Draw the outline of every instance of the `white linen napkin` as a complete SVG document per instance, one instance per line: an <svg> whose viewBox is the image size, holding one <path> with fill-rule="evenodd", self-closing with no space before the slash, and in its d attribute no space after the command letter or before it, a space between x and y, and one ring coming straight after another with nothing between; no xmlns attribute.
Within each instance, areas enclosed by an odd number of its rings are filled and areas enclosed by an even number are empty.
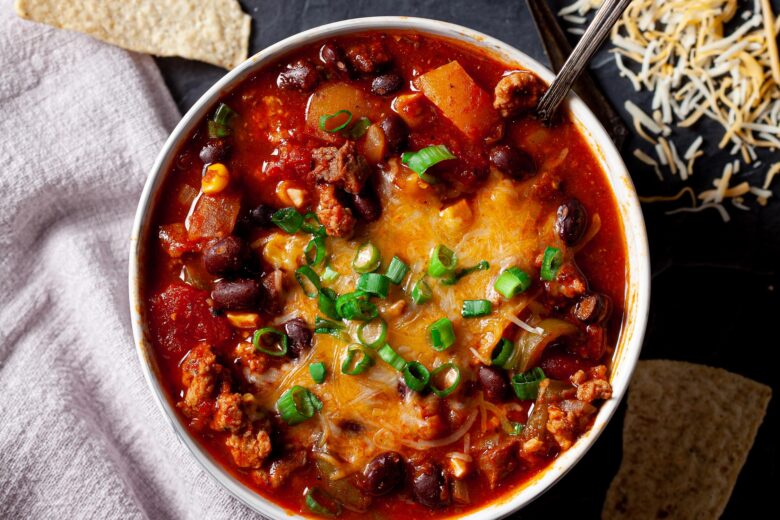
<svg viewBox="0 0 780 520"><path fill-rule="evenodd" d="M11 0L0 2L0 274L0 518L221 518L234 520L256 516L209 478L176 438L157 407L144 380L135 353L129 321L127 285L127 262L132 219L146 174L179 115L152 59L116 48L85 36L20 20L14 15Z"/></svg>

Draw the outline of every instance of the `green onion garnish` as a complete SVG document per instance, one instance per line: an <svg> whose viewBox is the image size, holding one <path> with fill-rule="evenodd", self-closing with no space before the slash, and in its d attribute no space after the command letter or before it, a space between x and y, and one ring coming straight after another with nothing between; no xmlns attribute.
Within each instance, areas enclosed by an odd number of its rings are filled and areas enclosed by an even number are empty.
<svg viewBox="0 0 780 520"><path fill-rule="evenodd" d="M340 317L349 320L367 321L375 318L378 314L378 310L376 306L368 300L368 294L362 291L356 291L354 292L345 294L338 297L336 301L336 309Z"/></svg>
<svg viewBox="0 0 780 520"><path fill-rule="evenodd" d="M219 124L213 121L207 121L207 130L209 138L219 138L228 136L232 133L229 127Z"/></svg>
<svg viewBox="0 0 780 520"><path fill-rule="evenodd" d="M494 289L507 299L511 298L525 291L530 287L532 282L529 275L517 267L509 267L497 278L494 284Z"/></svg>
<svg viewBox="0 0 780 520"><path fill-rule="evenodd" d="M509 435L514 436L520 435L524 428L524 424L510 421L507 421L507 423L504 427L505 432Z"/></svg>
<svg viewBox="0 0 780 520"><path fill-rule="evenodd" d="M556 279L557 273L562 263L562 254L559 248L547 247L544 252L540 275L543 280L549 281L553 281Z"/></svg>
<svg viewBox="0 0 780 520"><path fill-rule="evenodd" d="M320 515L332 517L341 515L341 504L319 488L311 488L306 491L305 498L305 502L308 509L312 512ZM332 510L321 503L326 501L332 504ZM315 492L320 497L319 501L315 496Z"/></svg>
<svg viewBox="0 0 780 520"><path fill-rule="evenodd" d="M346 326L342 323L329 320L320 317L316 317L314 331L315 334L329 334L342 339L344 335L343 330Z"/></svg>
<svg viewBox="0 0 780 520"><path fill-rule="evenodd" d="M337 310L336 303L338 296L336 292L329 288L322 288L319 293L318 300L318 306L321 312L332 319L339 320L340 316Z"/></svg>
<svg viewBox="0 0 780 520"><path fill-rule="evenodd" d="M326 236L325 228L320 222L318 217L315 213L309 212L304 215L302 224L301 229L306 232L312 234L316 236Z"/></svg>
<svg viewBox="0 0 780 520"><path fill-rule="evenodd" d="M432 298L432 292L430 287L426 281L422 278L415 283L412 289L411 295L413 300L415 304L424 304Z"/></svg>
<svg viewBox="0 0 780 520"><path fill-rule="evenodd" d="M407 363L404 359L397 354L389 344L385 344L378 350L378 354L381 359L390 365L394 368L399 371L403 371Z"/></svg>
<svg viewBox="0 0 780 520"><path fill-rule="evenodd" d="M453 363L446 363L436 368L431 372L430 383L431 390L438 396L442 398L446 397L457 389L461 380L461 376L459 367ZM446 373L450 371L455 374L450 385L442 389L436 386L435 380L438 375L445 372L444 378L448 377Z"/></svg>
<svg viewBox="0 0 780 520"><path fill-rule="evenodd" d="M397 256L394 256L391 261L387 269L386 275L390 280L393 283L397 285L400 284L410 268Z"/></svg>
<svg viewBox="0 0 780 520"><path fill-rule="evenodd" d="M287 207L279 210L272 214L271 221L287 233L296 233L301 229L304 219L304 218L295 208Z"/></svg>
<svg viewBox="0 0 780 520"><path fill-rule="evenodd" d="M375 271L381 265L381 256L377 247L370 242L365 243L360 245L356 251L352 264L354 270L360 273L366 273Z"/></svg>
<svg viewBox="0 0 780 520"><path fill-rule="evenodd" d="M286 334L280 331L270 327L265 327L254 332L252 344L253 343L255 350L275 357L281 357L287 354L288 348L288 338ZM275 336L279 339L276 343L277 348L272 350L264 347L265 343L262 338L265 336Z"/></svg>
<svg viewBox="0 0 780 520"><path fill-rule="evenodd" d="M492 309L492 303L488 300L481 299L479 300L464 300L461 313L464 318L472 318L485 316L491 313Z"/></svg>
<svg viewBox="0 0 780 520"><path fill-rule="evenodd" d="M300 266L294 273L295 278L303 290L305 295L310 298L314 298L317 297L321 289L321 285L319 277L315 271L310 266Z"/></svg>
<svg viewBox="0 0 780 520"><path fill-rule="evenodd" d="M282 419L289 425L295 425L305 421L313 416L315 412L321 410L323 405L321 401L311 392L306 388L296 385L285 392L279 399L276 404L277 409L280 414Z"/></svg>
<svg viewBox="0 0 780 520"><path fill-rule="evenodd" d="M322 384L325 380L326 374L326 370L325 366L323 362L317 362L309 365L309 369L311 376L315 383Z"/></svg>
<svg viewBox="0 0 780 520"><path fill-rule="evenodd" d="M443 145L433 145L414 152L406 152L402 154L402 162L412 170L416 172L421 179L431 184L436 183L437 179L431 175L426 173L429 168L443 161L457 158Z"/></svg>
<svg viewBox="0 0 780 520"><path fill-rule="evenodd" d="M504 368L514 352L515 347L513 342L503 337L496 346L495 346L491 356L492 365L497 367Z"/></svg>
<svg viewBox="0 0 780 520"><path fill-rule="evenodd" d="M385 275L374 273L365 273L360 276L356 287L357 289L381 298L386 298L389 291L390 279Z"/></svg>
<svg viewBox="0 0 780 520"><path fill-rule="evenodd" d="M356 140L363 136L366 132L371 124L371 121L366 117L361 117L348 129L342 130L342 135L349 139Z"/></svg>
<svg viewBox="0 0 780 520"><path fill-rule="evenodd" d="M429 330L432 344L434 349L442 352L454 344L456 338L451 320L445 317L436 321L430 325Z"/></svg>
<svg viewBox="0 0 780 520"><path fill-rule="evenodd" d="M444 245L440 244L432 250L428 268L428 274L436 278L442 277L451 273L454 271L457 264L457 257L456 253Z"/></svg>
<svg viewBox="0 0 780 520"><path fill-rule="evenodd" d="M517 397L522 400L529 400L536 399L538 396L539 383L546 377L543 370L539 367L538 367L526 372L518 374L512 377L511 382L512 386Z"/></svg>
<svg viewBox="0 0 780 520"><path fill-rule="evenodd" d="M221 103L218 107L214 114L213 121L219 125L228 126L233 117L237 115L227 104Z"/></svg>
<svg viewBox="0 0 780 520"><path fill-rule="evenodd" d="M304 250L304 254L308 266L318 266L325 260L326 254L326 247L325 238L321 236L315 236L307 245Z"/></svg>
<svg viewBox="0 0 780 520"><path fill-rule="evenodd" d="M336 280L341 274L330 267L330 265L326 265L326 266L321 277L322 282L331 282Z"/></svg>
<svg viewBox="0 0 780 520"><path fill-rule="evenodd" d="M347 354L341 366L342 373L349 375L357 375L361 374L370 367L374 363L373 359L367 350L361 345L356 344L348 346ZM358 355L360 356L356 362L352 363Z"/></svg>
<svg viewBox="0 0 780 520"><path fill-rule="evenodd" d="M324 131L330 133L336 133L342 130L347 127L352 120L352 113L347 110L340 110L332 114L326 114L322 115L319 119L319 128ZM344 114L348 115L347 116L346 121L339 125L335 127L331 128L327 128L327 122L332 119Z"/></svg>
<svg viewBox="0 0 780 520"><path fill-rule="evenodd" d="M357 330L357 336L359 341L365 346L374 350L385 344L388 327L384 319L378 316L372 320L362 323ZM373 331L376 327L377 331Z"/></svg>
<svg viewBox="0 0 780 520"><path fill-rule="evenodd" d="M407 387L417 392L422 392L428 384L430 380L430 372L424 365L416 361L412 361L407 363L403 370L404 380Z"/></svg>
<svg viewBox="0 0 780 520"><path fill-rule="evenodd" d="M490 264L484 260L473 266L467 268L459 269L453 273L450 277L443 278L441 281L442 284L447 285L453 285L457 283L461 279L471 273L482 270L486 270L490 268Z"/></svg>

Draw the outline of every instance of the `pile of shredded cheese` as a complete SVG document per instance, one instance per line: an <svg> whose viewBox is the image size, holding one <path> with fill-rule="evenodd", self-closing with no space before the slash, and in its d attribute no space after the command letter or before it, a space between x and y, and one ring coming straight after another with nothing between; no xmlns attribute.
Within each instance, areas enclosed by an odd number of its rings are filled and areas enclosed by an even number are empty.
<svg viewBox="0 0 780 520"><path fill-rule="evenodd" d="M628 79L636 91L647 90L653 93L650 110L644 110L630 101L624 102L637 134L651 145L650 153L637 148L633 153L638 160L652 167L659 179L664 180L666 172L685 181L694 173L694 162L703 155L704 140L700 135L684 148L674 131L692 127L703 118L713 120L724 128L718 145L737 157L727 164L712 188L697 194L688 186L673 197L643 197L642 202L678 200L687 193L692 194L693 205L672 210L668 214L715 208L727 222L730 216L722 203L728 198L736 209L749 210L744 196L753 195L761 206L766 205L772 194L769 188L773 178L780 170L780 161L768 166L763 183L755 185L746 180L739 182L742 161L754 169L762 166L758 151L763 149L775 153L780 147L780 61L777 42L780 19L775 20L769 0L754 0L752 10L744 10L737 16L737 0L633 0L612 32L613 55L621 76ZM600 6L603 0L578 0L558 12L567 22L577 25L587 23L584 15ZM581 35L583 27L570 27L569 32Z"/></svg>

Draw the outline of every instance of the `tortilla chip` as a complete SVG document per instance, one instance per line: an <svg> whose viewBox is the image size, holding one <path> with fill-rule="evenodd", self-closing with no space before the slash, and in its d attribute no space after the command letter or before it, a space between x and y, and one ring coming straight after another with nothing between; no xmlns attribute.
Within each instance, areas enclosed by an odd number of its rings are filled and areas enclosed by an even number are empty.
<svg viewBox="0 0 780 520"><path fill-rule="evenodd" d="M629 392L623 436L623 457L621 466L608 491L602 514L603 520L622 519L718 519L724 510L766 411L771 394L769 387L725 370L676 361L639 361Z"/></svg>
<svg viewBox="0 0 780 520"><path fill-rule="evenodd" d="M24 0L15 0L16 13L22 18L84 33L104 41L130 50L162 56L178 56L202 61L230 69L247 59L251 17L243 13L237 0Z"/></svg>

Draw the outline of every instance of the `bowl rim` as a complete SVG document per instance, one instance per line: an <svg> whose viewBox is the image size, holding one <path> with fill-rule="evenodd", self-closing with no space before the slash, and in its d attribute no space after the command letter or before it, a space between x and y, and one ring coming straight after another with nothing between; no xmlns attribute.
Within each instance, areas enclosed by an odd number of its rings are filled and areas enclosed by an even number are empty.
<svg viewBox="0 0 780 520"><path fill-rule="evenodd" d="M168 169L181 143L220 97L268 62L315 41L344 34L368 31L413 31L452 39L475 46L506 61L530 70L549 83L555 76L550 70L523 52L490 36L456 24L431 19L401 16L379 16L344 20L312 28L290 36L260 51L226 74L199 98L176 125L160 151L149 173L136 210L130 242L129 275L129 301L134 342L143 373L158 406L178 438L208 474L230 493L254 511L272 518L306 518L282 507L249 488L213 459L206 449L190 434L180 420L160 381L143 320L142 265L146 234L153 208ZM459 517L478 520L504 517L522 508L540 496L567 473L589 450L615 412L626 391L640 353L648 318L650 294L650 261L645 224L634 185L622 158L598 119L575 94L571 93L567 99L568 108L607 176L620 211L622 229L626 242L628 267L625 317L613 362L612 377L613 397L601 405L592 427L569 448L532 479L494 500Z"/></svg>

